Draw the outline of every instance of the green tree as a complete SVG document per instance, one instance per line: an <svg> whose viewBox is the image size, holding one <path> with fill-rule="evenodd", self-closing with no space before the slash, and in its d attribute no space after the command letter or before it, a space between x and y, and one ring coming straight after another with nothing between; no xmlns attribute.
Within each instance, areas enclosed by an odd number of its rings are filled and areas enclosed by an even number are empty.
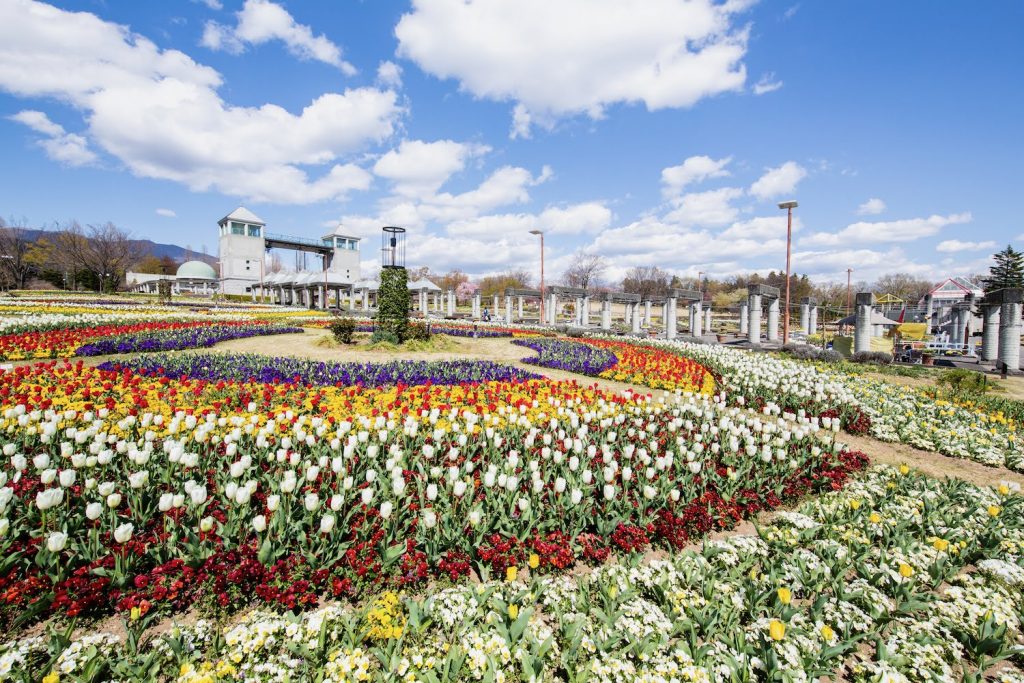
<svg viewBox="0 0 1024 683"><path fill-rule="evenodd" d="M378 330L382 333L390 334L399 342L405 341L408 332L410 300L408 286L408 274L405 268L389 268L381 269L378 310L376 318Z"/></svg>
<svg viewBox="0 0 1024 683"><path fill-rule="evenodd" d="M1024 288L1024 253L1015 250L1009 244L1005 249L993 255L995 263L990 269L990 273L988 278L983 279L983 288L986 293L1006 288Z"/></svg>

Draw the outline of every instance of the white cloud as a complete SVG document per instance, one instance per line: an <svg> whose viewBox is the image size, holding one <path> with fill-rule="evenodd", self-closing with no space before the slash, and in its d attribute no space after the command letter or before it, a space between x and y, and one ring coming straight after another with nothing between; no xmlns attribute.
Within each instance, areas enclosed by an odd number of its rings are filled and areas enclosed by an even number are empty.
<svg viewBox="0 0 1024 683"><path fill-rule="evenodd" d="M747 8L748 2L717 3L712 0L646 0L623 3L619 0L524 0L512 3L501 0L415 0L412 11L403 16L396 27L400 55L417 63L423 70L442 79L455 78L462 89L480 98L516 102L513 137L527 137L532 118L581 114L600 119L606 107L618 103L643 103L649 110L691 106L703 98L743 88L746 74L742 60L746 53L747 31L735 25L737 13Z"/></svg>
<svg viewBox="0 0 1024 683"><path fill-rule="evenodd" d="M787 219L785 215L776 216L756 217L748 220L735 223L721 233L718 237L725 238L748 239L782 239L787 233ZM804 227L798 215L793 218L793 232L796 233Z"/></svg>
<svg viewBox="0 0 1024 683"><path fill-rule="evenodd" d="M884 201L878 198L870 198L870 199L858 206L857 213L861 215L876 215L885 211L886 205Z"/></svg>
<svg viewBox="0 0 1024 683"><path fill-rule="evenodd" d="M488 146L460 143L449 140L430 142L414 140L401 141L399 148L386 153L376 163L373 169L375 174L393 181L393 192L404 197L424 198L432 196L448 179L451 175L463 169L468 158L485 154L490 150Z"/></svg>
<svg viewBox="0 0 1024 683"><path fill-rule="evenodd" d="M81 166L90 164L96 161L97 157L89 148L87 140L81 135L67 133L63 127L49 119L45 113L33 110L24 110L8 118L30 128L47 137L37 141L51 159L68 166Z"/></svg>
<svg viewBox="0 0 1024 683"><path fill-rule="evenodd" d="M382 61L378 67L377 74L377 83L387 88L400 88L402 84L402 70L400 66L390 61Z"/></svg>
<svg viewBox="0 0 1024 683"><path fill-rule="evenodd" d="M516 235L528 234L530 230L539 229L550 235L559 234L572 235L597 233L609 227L612 219L612 212L600 202L587 202L563 207L548 207L539 214L522 213L514 214L486 215L449 223L446 229L447 234L454 237L499 238Z"/></svg>
<svg viewBox="0 0 1024 683"><path fill-rule="evenodd" d="M685 227L709 227L725 225L735 220L738 215L738 209L730 203L744 194L743 189L727 187L703 192L686 194L674 201L675 209L665 216L665 221Z"/></svg>
<svg viewBox="0 0 1024 683"><path fill-rule="evenodd" d="M212 10L221 10L223 6L220 0L191 0L204 5Z"/></svg>
<svg viewBox="0 0 1024 683"><path fill-rule="evenodd" d="M206 24L200 44L214 50L223 50L236 54L243 52L246 45L258 45L274 40L281 40L293 55L304 60L316 60L336 67L349 76L357 73L354 66L342 59L342 49L324 36L315 36L309 26L300 24L281 6L269 0L246 0L241 10L236 13L237 23L233 28L210 20Z"/></svg>
<svg viewBox="0 0 1024 683"><path fill-rule="evenodd" d="M976 242L951 239L953 240L945 240L939 243L936 247L936 251L952 253L966 251L977 251L996 248L998 244L994 241L984 241Z"/></svg>
<svg viewBox="0 0 1024 683"><path fill-rule="evenodd" d="M156 214L165 217L176 217L177 215L175 211L171 209L163 208L157 208L155 211Z"/></svg>
<svg viewBox="0 0 1024 683"><path fill-rule="evenodd" d="M712 178L723 177L731 174L725 168L731 161L732 157L715 160L707 155L688 157L681 165L664 168L661 173L662 191L664 196L669 197L677 196L686 185Z"/></svg>
<svg viewBox="0 0 1024 683"><path fill-rule="evenodd" d="M815 233L801 240L801 245L810 246L837 246L843 244L854 244L866 242L908 242L934 235L945 226L968 223L973 219L969 211L947 216L933 215L926 218L917 218L891 221L869 222L857 222L850 225L836 233Z"/></svg>
<svg viewBox="0 0 1024 683"><path fill-rule="evenodd" d="M389 138L402 111L394 91L362 88L320 95L296 115L272 103L253 108L233 106L219 98L220 74L176 50L160 50L151 41L88 13L63 11L39 2L0 3L0 89L22 97L55 97L81 110L89 125L89 139L120 160L137 176L173 180L197 191L215 190L253 200L282 203L305 203L343 198L350 191L368 188L373 178L364 170L341 159L369 144ZM311 178L305 166L327 168Z"/></svg>
<svg viewBox="0 0 1024 683"><path fill-rule="evenodd" d="M763 75L753 87L753 91L755 95L763 95L777 90L783 87L783 81L776 80L774 72L768 72Z"/></svg>
<svg viewBox="0 0 1024 683"><path fill-rule="evenodd" d="M762 199L774 199L792 193L798 184L807 174L807 170L794 161L788 161L778 167L770 168L756 181L750 187L751 194Z"/></svg>

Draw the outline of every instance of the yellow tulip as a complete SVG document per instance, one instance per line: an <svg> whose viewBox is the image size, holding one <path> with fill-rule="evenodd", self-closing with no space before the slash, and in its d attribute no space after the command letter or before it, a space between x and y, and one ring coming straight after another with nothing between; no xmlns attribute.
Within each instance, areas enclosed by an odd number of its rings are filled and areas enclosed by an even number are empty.
<svg viewBox="0 0 1024 683"><path fill-rule="evenodd" d="M901 475L906 475L910 472L910 468L909 466L905 464L901 464L899 467L899 471Z"/></svg>
<svg viewBox="0 0 1024 683"><path fill-rule="evenodd" d="M792 595L790 589L784 587L777 590L777 596L780 602L785 605L789 605L792 599Z"/></svg>
<svg viewBox="0 0 1024 683"><path fill-rule="evenodd" d="M513 603L508 606L508 613L509 617L513 620L517 619L519 612L519 607Z"/></svg>
<svg viewBox="0 0 1024 683"><path fill-rule="evenodd" d="M948 541L940 538L936 538L933 542L933 547L940 552L944 552L948 550L949 545Z"/></svg>
<svg viewBox="0 0 1024 683"><path fill-rule="evenodd" d="M877 512L872 512L869 517L869 521L873 524L879 524L882 520L881 516Z"/></svg>
<svg viewBox="0 0 1024 683"><path fill-rule="evenodd" d="M999 488L998 486L998 491L1001 495L1005 496L1009 494L1010 490L1007 484L1000 484Z"/></svg>
<svg viewBox="0 0 1024 683"><path fill-rule="evenodd" d="M141 616L141 611L139 607L132 607L130 611L130 621L137 621Z"/></svg>
<svg viewBox="0 0 1024 683"><path fill-rule="evenodd" d="M852 499L849 504L851 508L851 509L856 510L855 511L859 509L861 505L861 503L859 499Z"/></svg>
<svg viewBox="0 0 1024 683"><path fill-rule="evenodd" d="M772 640L777 641L783 640L786 630L785 624L778 620L772 620L769 625L769 634Z"/></svg>
<svg viewBox="0 0 1024 683"><path fill-rule="evenodd" d="M987 511L990 517L995 518L999 516L1001 512L1001 507L993 505L989 506Z"/></svg>
<svg viewBox="0 0 1024 683"><path fill-rule="evenodd" d="M516 582L518 574L518 570L516 566L509 566L506 571L506 582Z"/></svg>
<svg viewBox="0 0 1024 683"><path fill-rule="evenodd" d="M829 642L832 640L835 634L833 629L827 625L823 625L820 630L821 637L824 641Z"/></svg>
<svg viewBox="0 0 1024 683"><path fill-rule="evenodd" d="M530 555L528 565L530 569L537 569L539 565L540 561L539 555L535 553Z"/></svg>
<svg viewBox="0 0 1024 683"><path fill-rule="evenodd" d="M901 577L905 578L909 578L914 575L914 570L909 564L905 563L900 563L898 570Z"/></svg>

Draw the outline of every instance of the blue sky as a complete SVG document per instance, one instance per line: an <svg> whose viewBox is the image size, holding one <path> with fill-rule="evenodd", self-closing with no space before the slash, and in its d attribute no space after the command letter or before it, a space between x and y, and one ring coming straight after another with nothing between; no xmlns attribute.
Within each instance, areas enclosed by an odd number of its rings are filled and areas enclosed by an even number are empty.
<svg viewBox="0 0 1024 683"><path fill-rule="evenodd" d="M529 228L546 230L548 272L559 274L579 250L604 255L612 282L634 265L657 265L685 276L701 271L719 276L784 267L785 225L777 201L798 198L793 269L819 280L844 280L847 266L863 281L896 270L933 278L986 271L989 254L1024 233L1016 198L1024 184L1024 40L1024 4L1010 1L986 3L655 0L446 0L335 2L248 0L136 2L0 0L0 213L32 224L113 222L142 237L216 251L216 221L241 203L265 219L270 230L312 237L339 229L366 238L365 269L372 270L380 225L397 224L409 228L408 264L481 275L517 266L537 270L537 243Z"/></svg>

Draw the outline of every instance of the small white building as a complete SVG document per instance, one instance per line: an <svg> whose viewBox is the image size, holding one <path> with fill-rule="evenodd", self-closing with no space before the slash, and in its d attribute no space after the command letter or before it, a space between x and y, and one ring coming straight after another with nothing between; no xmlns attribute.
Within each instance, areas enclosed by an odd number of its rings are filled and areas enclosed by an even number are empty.
<svg viewBox="0 0 1024 683"><path fill-rule="evenodd" d="M202 261L193 260L181 264L174 275L143 273L128 271L125 278L128 291L158 294L160 281L167 280L171 282L171 290L173 294L187 294L208 295L216 293L219 287L217 273L211 265Z"/></svg>

